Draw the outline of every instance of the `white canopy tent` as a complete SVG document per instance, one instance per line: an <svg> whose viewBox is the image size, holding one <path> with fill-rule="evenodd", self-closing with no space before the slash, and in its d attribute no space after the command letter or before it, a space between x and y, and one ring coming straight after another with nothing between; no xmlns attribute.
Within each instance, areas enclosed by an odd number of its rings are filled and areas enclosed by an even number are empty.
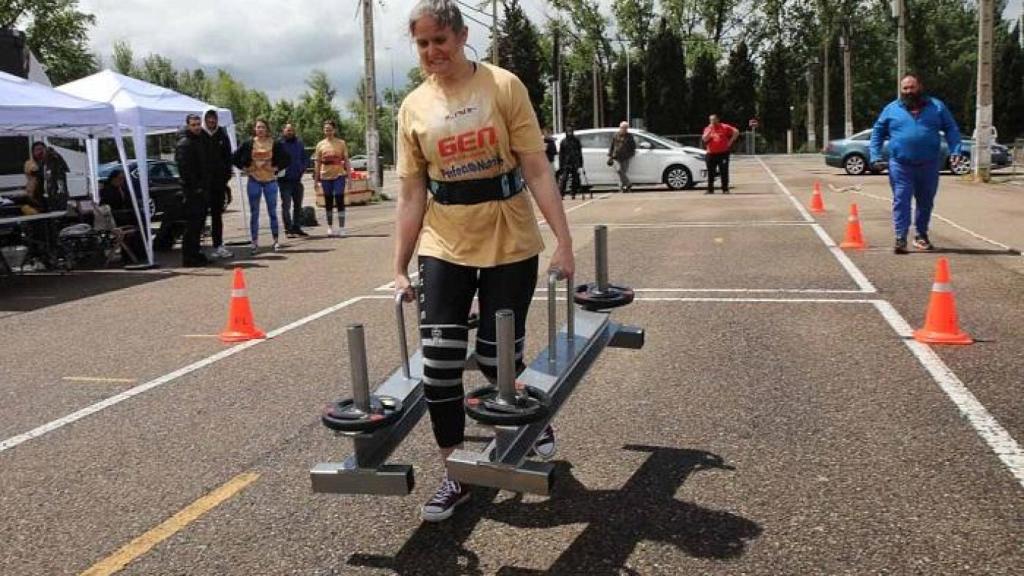
<svg viewBox="0 0 1024 576"><path fill-rule="evenodd" d="M132 131L136 162L144 202L149 205L149 193L148 163L140 160L147 158L145 135L173 133L184 127L186 115L192 113L202 116L204 112L212 108L217 110L219 122L226 130L233 149L238 148L233 117L230 110L214 107L201 101L166 88L116 73L108 69L79 80L57 87L60 92L95 102L107 103L112 106L121 127ZM146 250L152 259L151 234L146 234ZM147 231L150 227L148 209L146 215Z"/></svg>
<svg viewBox="0 0 1024 576"><path fill-rule="evenodd" d="M119 123L114 109L111 105L77 97L19 77L0 72L0 136L35 136L86 139L95 143L96 136L106 136L114 139L122 166L127 170L127 161ZM145 221L148 230L148 210L142 210L140 219L140 208L130 177L127 181L136 216L139 222ZM95 146L89 162L90 179L94 199L98 199ZM152 265L152 251L147 243L148 262Z"/></svg>

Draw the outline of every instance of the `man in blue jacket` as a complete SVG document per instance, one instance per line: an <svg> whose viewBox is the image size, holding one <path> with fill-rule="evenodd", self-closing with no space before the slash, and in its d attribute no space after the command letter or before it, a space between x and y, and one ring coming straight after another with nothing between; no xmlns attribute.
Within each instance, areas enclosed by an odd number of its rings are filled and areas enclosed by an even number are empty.
<svg viewBox="0 0 1024 576"><path fill-rule="evenodd" d="M310 159L305 150L304 143L296 135L294 125L289 123L284 126L280 142L292 160L282 176L278 178L278 185L281 193L282 207L282 213L286 235L289 237L309 235L301 229L302 215L301 217L304 189L302 178Z"/></svg>
<svg viewBox="0 0 1024 576"><path fill-rule="evenodd" d="M893 218L896 237L894 249L895 254L906 254L912 198L916 203L914 247L920 250L933 250L928 235L928 228L939 181L941 162L940 132L944 131L950 155L960 156L961 138L957 125L945 104L936 98L924 95L922 83L915 74L907 74L900 81L900 97L885 107L873 127L870 146L870 161L875 170L887 169L893 194ZM887 168L882 161L882 148L885 140L889 140L889 162Z"/></svg>

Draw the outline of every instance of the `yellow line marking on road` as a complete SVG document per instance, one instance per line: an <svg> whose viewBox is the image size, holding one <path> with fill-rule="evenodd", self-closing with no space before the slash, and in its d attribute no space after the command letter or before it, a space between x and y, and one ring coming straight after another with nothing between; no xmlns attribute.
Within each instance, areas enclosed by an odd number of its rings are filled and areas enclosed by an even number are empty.
<svg viewBox="0 0 1024 576"><path fill-rule="evenodd" d="M131 378L116 378L98 377L76 376L64 376L62 380L72 382L112 383L121 383L128 384L137 382L137 379Z"/></svg>
<svg viewBox="0 0 1024 576"><path fill-rule="evenodd" d="M637 213L641 211L643 207L642 206L638 206L634 209L634 213Z"/></svg>
<svg viewBox="0 0 1024 576"><path fill-rule="evenodd" d="M153 529L136 538L116 552L96 564L81 574L81 576L107 576L120 571L131 562L145 554L155 546L178 532L211 510L232 497L258 479L261 475L251 472L247 472L237 476L212 492L204 496Z"/></svg>

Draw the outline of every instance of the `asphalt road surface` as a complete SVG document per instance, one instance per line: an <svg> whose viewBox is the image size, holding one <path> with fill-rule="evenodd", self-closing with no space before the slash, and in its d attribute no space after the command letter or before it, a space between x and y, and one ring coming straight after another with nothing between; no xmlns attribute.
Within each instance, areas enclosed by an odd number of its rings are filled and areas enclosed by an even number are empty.
<svg viewBox="0 0 1024 576"><path fill-rule="evenodd" d="M637 288L636 303L613 312L612 319L646 329L643 350L606 349L555 420L559 441L555 487L550 498L480 489L447 523L422 524L418 512L443 473L425 417L390 460L416 467L417 486L409 497L326 496L310 490L309 467L348 456L351 446L318 423L325 402L350 394L345 326L365 324L371 382L379 382L399 366L389 291L394 202L349 209L349 238L327 238L322 227L308 240L289 240L283 252L247 256L240 247L233 263L244 268L257 324L272 338L230 346L220 343L231 286L231 265L189 270L173 268L178 254L164 256L165 268L150 272L101 271L0 278L0 573L14 576L112 573L164 575L493 574L1020 574L1024 561L1024 327L1023 189L1008 185L981 187L943 176L932 237L937 253L894 256L885 177L849 178L823 166L819 157L734 158L732 195L641 188L627 195L600 190L592 199L567 201L580 282L594 280L593 225L608 225L611 281ZM924 321L936 258L950 259L961 327L979 341L964 347L926 346L908 338ZM858 202L868 250L839 251L850 202ZM541 289L529 321L527 355L532 358L546 345L545 290ZM814 180L822 181L827 213L811 215L806 210ZM229 235L244 238L241 218L228 214ZM474 445L487 440L489 429L471 424Z"/></svg>

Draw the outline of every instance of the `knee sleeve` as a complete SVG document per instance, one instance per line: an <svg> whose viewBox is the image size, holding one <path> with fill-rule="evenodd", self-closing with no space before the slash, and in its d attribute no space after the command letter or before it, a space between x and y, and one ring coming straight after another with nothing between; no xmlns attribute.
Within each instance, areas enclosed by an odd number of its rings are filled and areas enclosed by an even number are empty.
<svg viewBox="0 0 1024 576"><path fill-rule="evenodd" d="M420 327L421 342L423 358L423 374L424 392L436 441L441 448L447 448L461 444L464 438L465 416L463 403L464 389L462 378L465 367L468 331L466 326L438 324L425 324Z"/></svg>

